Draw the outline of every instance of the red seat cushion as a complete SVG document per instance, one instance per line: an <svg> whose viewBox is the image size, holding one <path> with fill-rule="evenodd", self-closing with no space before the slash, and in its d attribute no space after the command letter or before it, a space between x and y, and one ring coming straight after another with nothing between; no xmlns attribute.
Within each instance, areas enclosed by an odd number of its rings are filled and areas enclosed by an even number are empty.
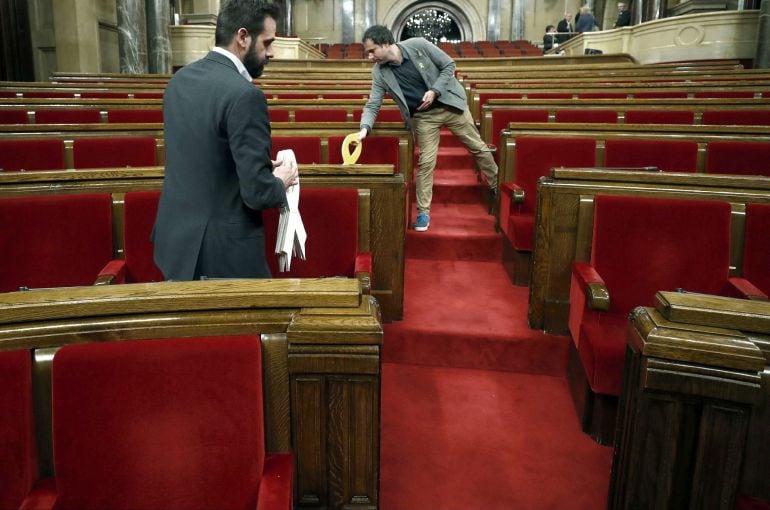
<svg viewBox="0 0 770 510"><path fill-rule="evenodd" d="M107 114L108 122L113 123L163 123L163 114L162 109L158 108L156 109L121 109L109 110Z"/></svg>
<svg viewBox="0 0 770 510"><path fill-rule="evenodd" d="M577 123L617 123L618 119L618 115L616 111L612 110L594 109L577 109L575 110L557 110L555 116L556 122Z"/></svg>
<svg viewBox="0 0 770 510"><path fill-rule="evenodd" d="M541 123L548 122L548 110L544 109L498 109L492 111L492 127L490 143L499 144L500 140L501 131L508 128L509 123Z"/></svg>
<svg viewBox="0 0 770 510"><path fill-rule="evenodd" d="M124 201L124 256L126 263L127 278L129 282L143 282L164 281L164 276L155 264L153 258L154 246L150 238L157 211L160 192L151 191L149 192L132 192L126 193Z"/></svg>
<svg viewBox="0 0 770 510"><path fill-rule="evenodd" d="M33 140L0 140L0 166L4 171L35 170L51 170L64 169L64 145L62 140L50 139L37 139Z"/></svg>
<svg viewBox="0 0 770 510"><path fill-rule="evenodd" d="M712 110L703 112L702 119L702 124L707 125L753 125L770 126L770 110Z"/></svg>
<svg viewBox="0 0 770 510"><path fill-rule="evenodd" d="M290 115L289 114L289 110L273 108L269 108L268 112L269 116L270 122L289 122Z"/></svg>
<svg viewBox="0 0 770 510"><path fill-rule="evenodd" d="M605 167L638 167L653 166L663 171L678 172L695 172L697 168L697 155L698 147L696 142L673 140L638 140L612 139L605 142Z"/></svg>
<svg viewBox="0 0 770 510"><path fill-rule="evenodd" d="M743 265L743 276L765 293L770 296L770 204L748 204L746 210L746 220Z"/></svg>
<svg viewBox="0 0 770 510"><path fill-rule="evenodd" d="M347 122L347 112L343 109L297 109L294 113L296 123L297 122Z"/></svg>
<svg viewBox="0 0 770 510"><path fill-rule="evenodd" d="M660 91L658 92L637 92L633 93L634 98L640 99L644 98L651 99L649 98L666 99L687 99L687 92L665 91Z"/></svg>
<svg viewBox="0 0 770 510"><path fill-rule="evenodd" d="M696 98L754 98L754 91L702 91L700 92L696 92L692 95Z"/></svg>
<svg viewBox="0 0 770 510"><path fill-rule="evenodd" d="M272 149L271 156L274 161L277 154L280 150L292 149L299 164L316 164L321 163L321 142L320 137L300 137L274 136L272 139Z"/></svg>
<svg viewBox="0 0 770 510"><path fill-rule="evenodd" d="M400 173L399 162L399 138L396 136L368 136L364 139L362 152L357 164L394 164L396 173ZM340 164L343 162L341 149L344 136L330 136L328 140L329 149L329 163L334 164Z"/></svg>
<svg viewBox="0 0 770 510"><path fill-rule="evenodd" d="M578 344L578 351L586 376L593 391L597 393L618 396L620 392L622 381L628 322L628 317L624 314L599 314L590 312L585 314L580 329L580 338Z"/></svg>
<svg viewBox="0 0 770 510"><path fill-rule="evenodd" d="M27 124L28 122L27 112L26 109L0 109L0 124Z"/></svg>
<svg viewBox="0 0 770 510"><path fill-rule="evenodd" d="M394 108L381 108L378 113L377 120L380 122L402 122L403 120L399 110ZM363 110L359 109L353 111L353 118L355 122L360 122L362 116Z"/></svg>
<svg viewBox="0 0 770 510"><path fill-rule="evenodd" d="M770 143L750 142L717 141L708 143L707 151L706 172L711 173L742 175L755 175L770 176Z"/></svg>
<svg viewBox="0 0 770 510"><path fill-rule="evenodd" d="M32 367L30 350L17 350L13 351L0 352L0 416L2 416L0 428L0 509L17 509L37 478L37 457L32 399Z"/></svg>
<svg viewBox="0 0 770 510"><path fill-rule="evenodd" d="M158 165L156 157L156 142L154 137L116 137L114 138L82 138L74 140L73 149L74 168L78 169L97 168L154 166Z"/></svg>
<svg viewBox="0 0 770 510"><path fill-rule="evenodd" d="M255 508L265 458L262 402L261 349L259 336L241 336L105 342L65 346L55 354L52 373L52 401L54 460L58 495L57 508L61 510L198 509L204 508L233 509Z"/></svg>
<svg viewBox="0 0 770 510"><path fill-rule="evenodd" d="M101 117L99 109L72 109L44 109L36 110L35 115L35 123L40 124L72 124L95 123L101 123Z"/></svg>
<svg viewBox="0 0 770 510"><path fill-rule="evenodd" d="M625 112L625 124L679 124L692 125L694 122L694 112L690 111L664 110L629 110Z"/></svg>
<svg viewBox="0 0 770 510"><path fill-rule="evenodd" d="M108 194L87 195L58 195L0 199L0 284L0 292L17 291L21 285L32 288L92 285L100 270L113 258L111 200Z"/></svg>
<svg viewBox="0 0 770 510"><path fill-rule="evenodd" d="M276 208L263 211L263 217L268 264L274 277L310 278L343 276L352 278L355 274L355 260L358 253L358 193L356 189L327 188L302 188L298 207L308 236L306 244L306 261L294 257L291 262L291 271L282 273L278 271L278 259L275 253L275 247L279 212Z"/></svg>

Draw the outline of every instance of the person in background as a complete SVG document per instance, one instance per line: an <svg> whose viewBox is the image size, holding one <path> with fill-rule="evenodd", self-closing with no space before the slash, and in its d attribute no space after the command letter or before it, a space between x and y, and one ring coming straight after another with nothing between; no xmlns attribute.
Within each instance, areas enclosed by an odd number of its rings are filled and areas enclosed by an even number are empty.
<svg viewBox="0 0 770 510"><path fill-rule="evenodd" d="M279 8L262 0L228 0L222 4L218 17L215 34L216 47L203 58L184 67L173 75L165 90L163 104L166 157L164 182L152 236L155 262L166 279L193 280L203 277L216 278L270 277L270 272L265 257L265 246L261 210L286 206L286 189L298 180L297 164L271 162L271 138L267 104L264 94L251 81L260 75L272 54Z"/></svg>
<svg viewBox="0 0 770 510"><path fill-rule="evenodd" d="M632 25L631 24L630 14L625 3L617 3L618 11L618 16L616 21L613 28L618 28Z"/></svg>
<svg viewBox="0 0 770 510"><path fill-rule="evenodd" d="M555 47L558 47L559 45L557 38L557 31L555 25L547 25L545 34L543 38L543 52L545 53Z"/></svg>
<svg viewBox="0 0 770 510"><path fill-rule="evenodd" d="M557 37L557 43L562 44L568 40L573 36L574 28L572 21L572 12L566 11L563 18L557 25L557 30L559 34Z"/></svg>
<svg viewBox="0 0 770 510"><path fill-rule="evenodd" d="M591 12L589 6L583 6L580 10L580 16L576 23L575 27L575 31L581 33L586 32L590 32L598 29L597 23L595 18Z"/></svg>
<svg viewBox="0 0 770 510"><path fill-rule="evenodd" d="M445 53L426 39L418 37L396 43L391 30L379 24L367 29L363 36L364 52L375 64L372 69L372 83L369 99L363 109L358 136L362 141L372 129L386 92L394 99L407 126L416 137L419 153L418 171L416 181L416 193L418 214L414 227L415 231L426 231L430 223L430 210L432 198L433 172L436 164L441 128L446 126L457 136L473 156L477 167L484 175L490 188L490 202L495 203L498 169L489 148L481 138L468 108L464 88L454 76L455 62Z"/></svg>

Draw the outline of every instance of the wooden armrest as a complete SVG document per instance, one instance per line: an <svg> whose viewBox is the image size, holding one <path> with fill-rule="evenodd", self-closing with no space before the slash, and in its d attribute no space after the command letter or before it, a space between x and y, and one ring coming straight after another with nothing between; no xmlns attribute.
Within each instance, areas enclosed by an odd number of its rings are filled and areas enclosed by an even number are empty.
<svg viewBox="0 0 770 510"><path fill-rule="evenodd" d="M360 253L356 256L355 267L355 276L361 282L362 294L369 295L371 291L372 258L370 251L369 252Z"/></svg>
<svg viewBox="0 0 770 510"><path fill-rule="evenodd" d="M586 305L593 310L602 311L608 311L610 307L610 296L607 288L603 280L594 267L587 263L581 262L575 262L573 265L573 274L584 292L586 297Z"/></svg>
<svg viewBox="0 0 770 510"><path fill-rule="evenodd" d="M501 185L501 191L511 198L511 202L515 204L520 204L524 202L525 198L525 191L518 185L514 183L506 183Z"/></svg>

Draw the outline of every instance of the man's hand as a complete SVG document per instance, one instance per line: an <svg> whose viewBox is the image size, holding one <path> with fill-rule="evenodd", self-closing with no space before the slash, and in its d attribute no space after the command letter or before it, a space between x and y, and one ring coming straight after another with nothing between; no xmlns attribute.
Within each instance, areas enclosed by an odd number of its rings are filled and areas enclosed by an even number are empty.
<svg viewBox="0 0 770 510"><path fill-rule="evenodd" d="M365 128L360 130L357 134L357 136L358 140L354 140L351 142L354 146L361 142L366 137L368 133L367 128L366 130Z"/></svg>
<svg viewBox="0 0 770 510"><path fill-rule="evenodd" d="M282 180L286 189L295 184L296 184L298 177L298 168L295 162L284 162L280 160L277 160L273 162L274 168L273 173L276 177Z"/></svg>
<svg viewBox="0 0 770 510"><path fill-rule="evenodd" d="M427 90L422 99L422 103L420 105L417 109L417 111L423 111L429 108L432 104L437 96L435 91L431 90Z"/></svg>

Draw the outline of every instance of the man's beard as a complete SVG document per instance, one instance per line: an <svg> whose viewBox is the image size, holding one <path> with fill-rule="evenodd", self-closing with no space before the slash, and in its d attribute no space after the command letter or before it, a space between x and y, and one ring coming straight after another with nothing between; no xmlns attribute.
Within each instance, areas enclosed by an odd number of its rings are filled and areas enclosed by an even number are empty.
<svg viewBox="0 0 770 510"><path fill-rule="evenodd" d="M252 78L257 78L261 76L265 66L268 62L267 56L264 60L260 61L256 51L256 39L255 39L243 59L243 63Z"/></svg>

